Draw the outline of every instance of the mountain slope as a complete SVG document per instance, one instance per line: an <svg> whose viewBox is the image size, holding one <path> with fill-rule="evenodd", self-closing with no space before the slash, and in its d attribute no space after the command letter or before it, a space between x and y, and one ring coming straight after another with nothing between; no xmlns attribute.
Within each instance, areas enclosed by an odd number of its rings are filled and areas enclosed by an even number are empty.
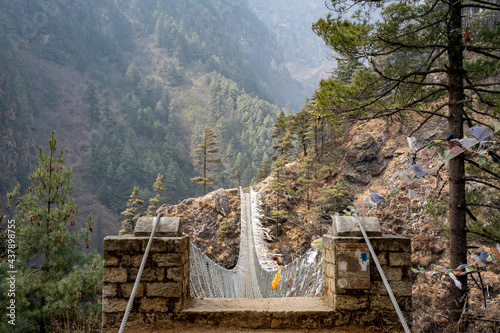
<svg viewBox="0 0 500 333"><path fill-rule="evenodd" d="M116 234L121 220L119 214L134 186L139 186L146 201L152 196L152 185L158 174L164 174L167 190L163 195L166 201L172 203L200 193L200 187L189 179L197 175L190 150L198 143L202 128L208 124L216 130L221 151L222 164L217 176L217 186L229 186L235 167L239 166L239 180L242 185L248 185L261 162L271 154L272 140L269 133L280 108L273 102L300 104L300 85L290 77L282 62L282 55L263 25L248 9L246 2L189 0L185 1L65 1L1 0L0 42L5 46L0 51L3 68L0 95L2 124L0 150L6 152L1 163L8 171L1 180L0 187L4 193L18 181L23 183L36 160L37 146L46 147L51 130L55 129L59 145L66 153L66 162L75 168L73 176L76 200L80 205L81 215L91 214L101 227L93 244L100 244L99 238L106 234Z"/></svg>
<svg viewBox="0 0 500 333"><path fill-rule="evenodd" d="M293 78L302 83L306 93L309 97L317 87L319 81L323 78L327 78L335 63L329 56L331 52L324 43L312 30L312 24L320 18L325 16L328 12L324 1L312 0L277 0L273 1L261 0L248 0L251 9L264 23L283 51L285 65Z"/></svg>

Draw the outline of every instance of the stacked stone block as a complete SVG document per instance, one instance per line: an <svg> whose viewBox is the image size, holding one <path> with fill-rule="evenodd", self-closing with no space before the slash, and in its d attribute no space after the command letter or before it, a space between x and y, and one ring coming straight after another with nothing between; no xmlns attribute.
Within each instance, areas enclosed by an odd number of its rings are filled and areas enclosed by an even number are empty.
<svg viewBox="0 0 500 333"><path fill-rule="evenodd" d="M129 317L127 326L139 325L145 323L167 321L175 318L183 308L189 293L189 239L186 235L182 237L155 237L152 244ZM103 328L119 327L121 323L145 251L150 237L118 236L109 236L104 239L103 261Z"/></svg>
<svg viewBox="0 0 500 333"><path fill-rule="evenodd" d="M341 289L337 283L337 265L336 261L337 255L337 244L344 243L365 243L364 237L344 237L325 235L323 239L324 247L324 291L329 303L336 312L342 312L347 322L351 325L367 326L371 325L384 326L399 325L399 319L373 259L370 257L370 289ZM369 238L391 288L402 311L409 325L411 322L412 298L411 260L411 239L390 235L382 235L378 237Z"/></svg>

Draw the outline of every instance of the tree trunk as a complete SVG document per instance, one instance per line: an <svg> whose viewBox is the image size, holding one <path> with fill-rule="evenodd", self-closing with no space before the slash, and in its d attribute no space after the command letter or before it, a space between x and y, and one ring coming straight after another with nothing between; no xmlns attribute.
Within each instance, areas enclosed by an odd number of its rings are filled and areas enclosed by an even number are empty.
<svg viewBox="0 0 500 333"><path fill-rule="evenodd" d="M208 155L207 148L207 138L205 135L204 139L203 156L203 179L204 177L203 184L204 194L205 196L207 192L206 188L207 182L207 153Z"/></svg>
<svg viewBox="0 0 500 333"><path fill-rule="evenodd" d="M464 87L463 82L465 73L463 67L463 45L461 31L462 23L461 17L462 5L461 1L450 2L450 25L455 28L450 32L448 39L448 53L449 67L448 71L449 89L449 109L448 128L449 134L455 133L458 138L463 137L464 113ZM450 202L449 220L450 242L450 260L451 268L457 268L459 265L467 262L466 221L465 177L464 154L461 154L449 161L449 186L450 192L449 196ZM452 284L450 295L450 309L451 311L450 322L456 322L459 318L465 301L463 296L467 288L467 279L465 276L456 278L462 283L462 290Z"/></svg>

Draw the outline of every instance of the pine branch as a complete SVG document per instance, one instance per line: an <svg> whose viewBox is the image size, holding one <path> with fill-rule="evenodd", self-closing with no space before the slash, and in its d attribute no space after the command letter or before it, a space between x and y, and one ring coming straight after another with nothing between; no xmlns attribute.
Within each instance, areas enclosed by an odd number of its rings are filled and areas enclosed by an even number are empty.
<svg viewBox="0 0 500 333"><path fill-rule="evenodd" d="M469 45L467 46L467 50L472 52L476 53L489 57L499 60L500 60L500 56L484 51L486 48L482 48ZM490 49L497 50L500 48L487 48Z"/></svg>
<svg viewBox="0 0 500 333"><path fill-rule="evenodd" d="M486 204L476 203L467 203L467 206L473 206L484 207L496 209L500 210L500 206Z"/></svg>
<svg viewBox="0 0 500 333"><path fill-rule="evenodd" d="M483 180L478 179L476 178L472 178L466 177L465 180L467 182L475 182L483 184L496 189L499 190L500 190L500 187L492 184Z"/></svg>
<svg viewBox="0 0 500 333"><path fill-rule="evenodd" d="M500 243L500 238L494 236L489 234L477 231L473 231L468 228L467 227L465 231L468 233L474 234L480 236L484 238L489 239L498 243Z"/></svg>
<svg viewBox="0 0 500 333"><path fill-rule="evenodd" d="M493 6L497 8L497 10L500 10L500 4L497 2L492 2L481 0L472 0L473 2L482 4L484 5ZM467 5L472 6L472 4L465 4L461 7L465 7Z"/></svg>
<svg viewBox="0 0 500 333"><path fill-rule="evenodd" d="M496 178L500 179L500 175L498 175L493 172L482 167L477 163L476 162L471 160L467 158L465 158L465 162L466 161L471 164L482 170L487 173L495 177Z"/></svg>

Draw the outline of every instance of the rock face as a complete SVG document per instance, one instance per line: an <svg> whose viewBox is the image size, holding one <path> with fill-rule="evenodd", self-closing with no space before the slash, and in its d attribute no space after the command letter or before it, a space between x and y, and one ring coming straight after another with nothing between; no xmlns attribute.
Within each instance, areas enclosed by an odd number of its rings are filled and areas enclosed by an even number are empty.
<svg viewBox="0 0 500 333"><path fill-rule="evenodd" d="M219 189L212 193L212 197L214 202L215 210L216 212L220 214L224 217L227 217L230 211L229 199L224 190L223 189Z"/></svg>
<svg viewBox="0 0 500 333"><path fill-rule="evenodd" d="M346 156L346 167L343 173L349 182L362 185L367 185L373 177L379 176L383 172L387 165L387 161L384 157L384 154L380 154L381 150L381 146L370 133L362 133L354 137L351 143L351 147Z"/></svg>
<svg viewBox="0 0 500 333"><path fill-rule="evenodd" d="M224 267L231 268L235 266L238 258L239 250L240 218L240 202L239 191L235 189L228 190L220 189L199 198L189 198L177 205L173 206L166 205L159 209L163 216L180 217L183 225L183 232L191 236L191 241L214 261Z"/></svg>

